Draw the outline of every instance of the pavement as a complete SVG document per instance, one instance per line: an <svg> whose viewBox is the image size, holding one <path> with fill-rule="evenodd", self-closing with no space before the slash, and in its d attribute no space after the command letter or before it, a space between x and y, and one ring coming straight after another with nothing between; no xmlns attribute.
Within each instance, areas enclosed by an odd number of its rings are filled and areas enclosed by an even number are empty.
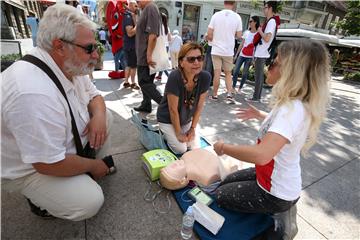
<svg viewBox="0 0 360 240"><path fill-rule="evenodd" d="M130 123L131 109L141 103L142 95L140 91L124 89L121 80L108 80L107 73L114 68L111 53L107 52L105 56L104 69L93 73L96 86L104 97L108 108L113 112L114 122L111 132L112 147L111 152L118 170L116 174L107 177L99 181L105 196L104 206L95 217L84 221L74 222L57 219L53 220L43 220L32 214L22 194L1 192L1 239L143 239L180 239L182 213L170 194L171 207L168 214L157 214L151 203L142 200L149 186L146 175L142 168L140 157L145 150L139 142L137 129ZM301 161L303 182L301 198L297 204L298 210L297 217L299 231L295 239L360 239L360 191L359 178L360 100L359 96L360 86L352 83L339 81L334 78L331 82L331 92L332 100L328 116L321 128L318 142ZM207 102L202 115L199 128L201 133L212 143L221 137L227 142L242 144L253 144L261 122L255 121L241 122L235 118L234 112L236 108L246 106L245 97L252 94L254 86L246 85L243 93L236 95L236 103L232 105L225 104L224 80L223 80L218 102ZM270 89L263 89L263 102L253 104L263 110L268 110ZM162 193L155 205L161 209L166 207L166 196ZM155 83L162 92L167 81L164 74L162 80ZM155 119L155 103L153 112L146 117ZM156 187L152 186L152 191L156 191ZM233 239L242 239L240 235Z"/></svg>

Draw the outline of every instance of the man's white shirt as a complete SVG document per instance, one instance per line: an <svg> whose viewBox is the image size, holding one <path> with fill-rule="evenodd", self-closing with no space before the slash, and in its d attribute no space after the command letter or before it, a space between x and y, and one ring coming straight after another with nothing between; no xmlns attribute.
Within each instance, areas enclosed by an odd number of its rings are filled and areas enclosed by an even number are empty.
<svg viewBox="0 0 360 240"><path fill-rule="evenodd" d="M66 154L76 154L76 148L74 143L69 109L66 101L61 93L51 79L38 67L30 63L23 61L17 61L5 71L2 74L2 114L1 123L2 171L1 178L13 179L27 175L35 171L31 164L36 162L53 163L63 160ZM49 54L45 51L39 48L35 48L30 53L45 62L54 72L60 81L67 95L83 145L87 143L87 137L81 135L90 119L87 106L93 98L100 94L87 76L81 76L74 78L72 82L68 80Z"/></svg>
<svg viewBox="0 0 360 240"><path fill-rule="evenodd" d="M208 27L214 30L213 35L213 40L211 41L212 49L211 54L221 56L234 56L235 38L236 32L242 31L242 21L240 16L232 10L225 9L215 13L212 17L210 23Z"/></svg>
<svg viewBox="0 0 360 240"><path fill-rule="evenodd" d="M275 19L271 19L267 24L265 29L264 34L271 33L271 37L269 41L270 42L265 42L262 38L262 44L259 43L256 48L255 50L254 57L265 58L269 58L270 56L268 49L270 46L275 36L276 24L276 23Z"/></svg>

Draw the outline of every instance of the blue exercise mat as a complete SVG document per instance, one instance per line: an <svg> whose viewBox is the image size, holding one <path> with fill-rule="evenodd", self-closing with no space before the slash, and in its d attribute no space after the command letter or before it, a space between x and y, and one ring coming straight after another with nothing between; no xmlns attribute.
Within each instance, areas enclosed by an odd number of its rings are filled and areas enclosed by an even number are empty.
<svg viewBox="0 0 360 240"><path fill-rule="evenodd" d="M257 236L273 224L273 220L270 216L265 214L261 214L239 213L221 208L217 206L216 202L213 202L209 207L224 217L225 221L222 227L216 235L214 235L200 224L195 221L194 230L202 240L230 240L234 239L239 240L243 240L252 239ZM189 206L195 203L187 195L187 191L189 191L192 187L187 187L176 191L172 191L178 204L183 212L185 212ZM204 137L200 137L201 149L211 145Z"/></svg>
<svg viewBox="0 0 360 240"><path fill-rule="evenodd" d="M213 202L209 207L224 217L225 221L222 227L216 235L214 235L200 224L195 221L194 230L198 235L200 239L205 240L230 240L234 239L239 240L248 240L252 239L257 236L273 224L272 218L268 215L264 214L260 214L240 213L224 209L217 206L216 202ZM183 212L185 212L189 206L195 203L187 196L187 192L192 188L187 187L176 191L172 191L178 204Z"/></svg>

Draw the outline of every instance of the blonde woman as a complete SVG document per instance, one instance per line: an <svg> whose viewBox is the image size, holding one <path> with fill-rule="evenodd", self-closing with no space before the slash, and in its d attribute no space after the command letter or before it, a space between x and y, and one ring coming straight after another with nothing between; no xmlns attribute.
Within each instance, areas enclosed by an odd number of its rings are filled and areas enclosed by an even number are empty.
<svg viewBox="0 0 360 240"><path fill-rule="evenodd" d="M285 42L281 43L278 48L278 55L269 68L266 83L273 86L272 111L268 114L260 111L250 105L248 109L239 109L238 118L246 120L255 118L263 121L257 139L257 144L252 146L227 144L222 141L215 143L214 150L220 155L225 154L246 162L255 163L255 168L241 170L229 175L221 184L216 193L217 202L219 206L241 212L262 213L268 213L273 214L277 226L282 226L274 231L285 239L291 239L297 234L296 217L296 209L295 205L301 193L301 182L300 153L305 153L315 142L320 125L325 116L329 100L329 91L328 82L330 78L329 63L329 57L327 49L319 42L307 39Z"/></svg>

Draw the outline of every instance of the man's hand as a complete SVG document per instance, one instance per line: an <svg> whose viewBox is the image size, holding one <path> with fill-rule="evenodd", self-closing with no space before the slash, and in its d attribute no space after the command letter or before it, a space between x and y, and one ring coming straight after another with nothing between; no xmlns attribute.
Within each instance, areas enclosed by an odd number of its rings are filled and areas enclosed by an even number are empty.
<svg viewBox="0 0 360 240"><path fill-rule="evenodd" d="M95 180L99 179L107 175L109 171L109 169L106 164L105 164L103 160L99 159L95 159L97 160L93 160L94 162L93 166L90 172L92 176L93 176Z"/></svg>
<svg viewBox="0 0 360 240"><path fill-rule="evenodd" d="M99 149L104 143L106 139L106 115L104 114L97 114L99 115L94 115L90 120L83 132L83 136L86 135L88 136L88 140L90 144L90 148L91 147L95 149Z"/></svg>
<svg viewBox="0 0 360 240"><path fill-rule="evenodd" d="M147 61L148 65L154 68L155 68L156 64L157 63L152 60L152 56L147 56Z"/></svg>

